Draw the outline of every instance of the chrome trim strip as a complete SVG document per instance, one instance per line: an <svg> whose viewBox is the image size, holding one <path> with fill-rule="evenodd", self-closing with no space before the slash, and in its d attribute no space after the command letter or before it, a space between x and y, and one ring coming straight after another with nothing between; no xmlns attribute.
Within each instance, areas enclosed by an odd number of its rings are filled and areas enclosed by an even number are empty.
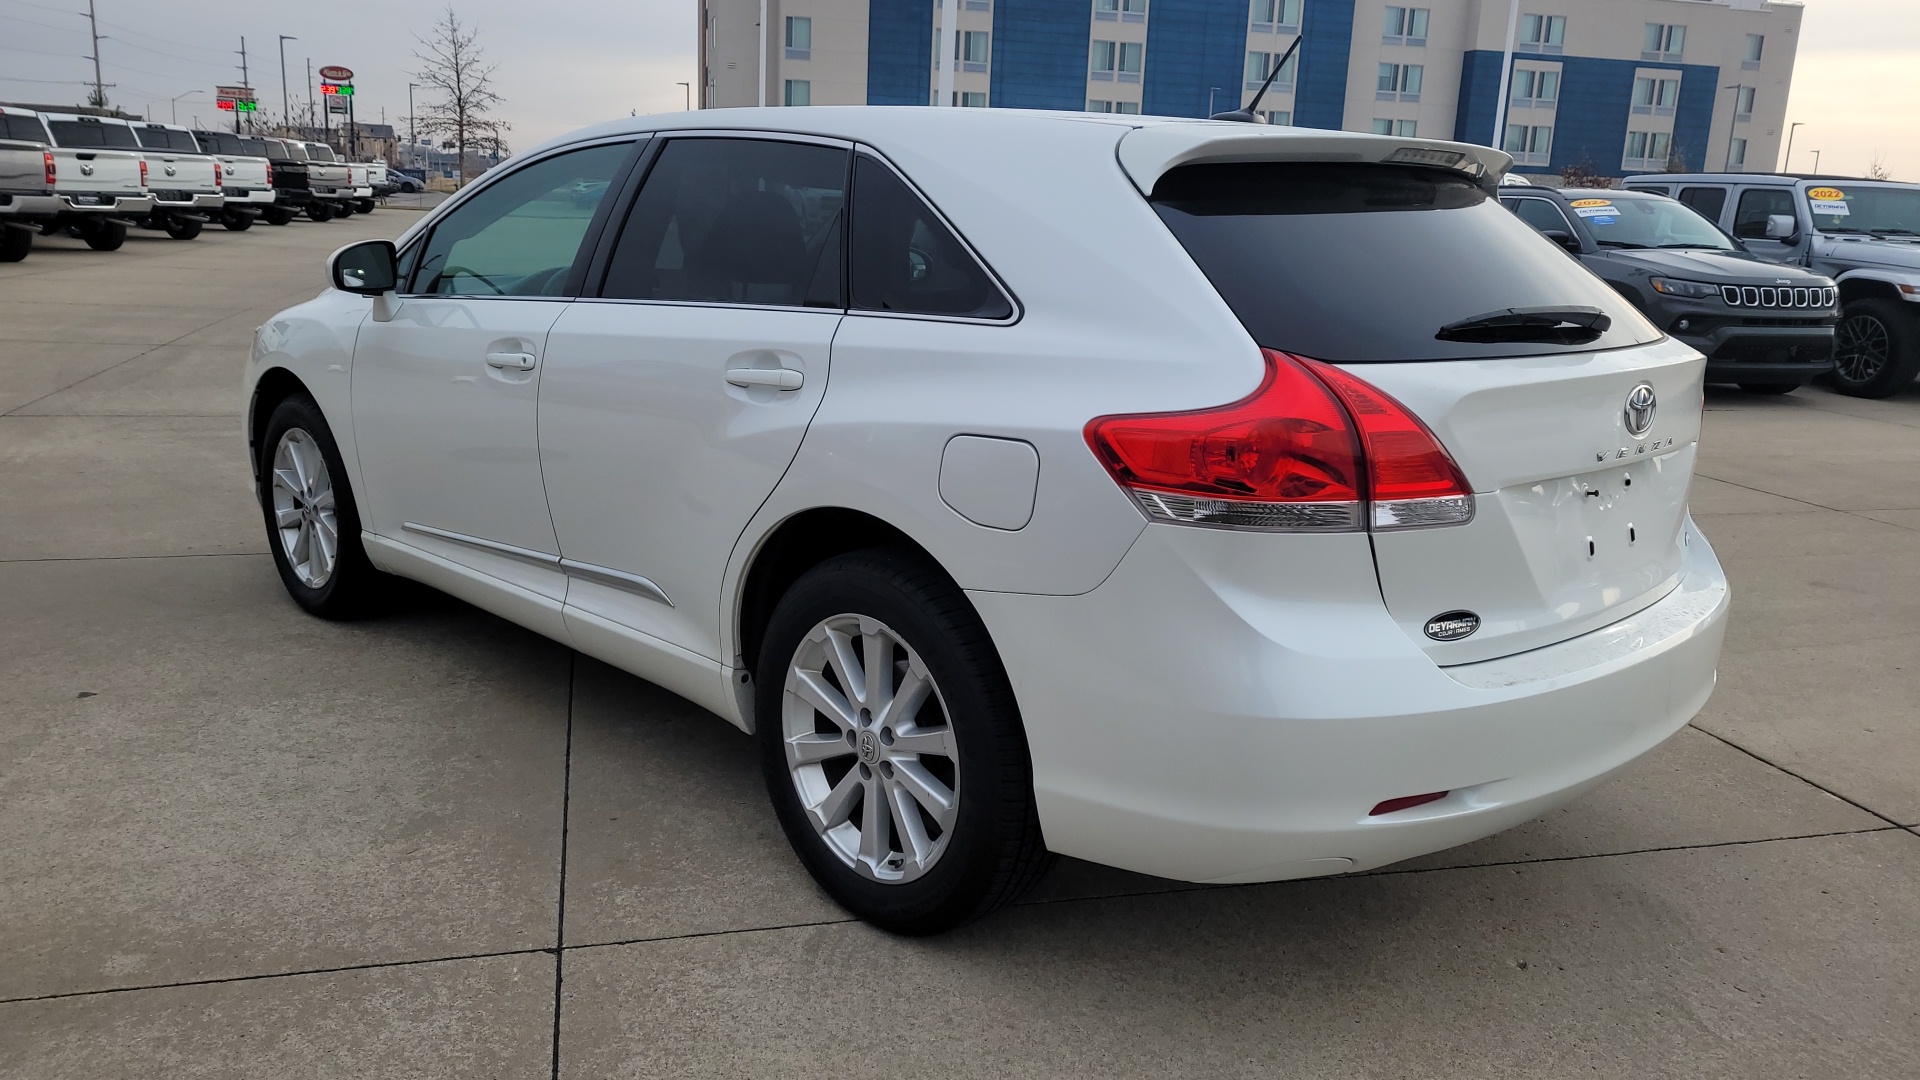
<svg viewBox="0 0 1920 1080"><path fill-rule="evenodd" d="M538 565L557 568L562 561L559 556L410 522L402 522L403 531L413 532L460 544Z"/></svg>
<svg viewBox="0 0 1920 1080"><path fill-rule="evenodd" d="M571 577L576 577L630 592L664 604L670 608L674 606L668 595L653 582L641 576L627 573L609 568L562 558L557 563Z"/></svg>
<svg viewBox="0 0 1920 1080"><path fill-rule="evenodd" d="M663 590L647 578L606 567L565 559L559 556L411 522L403 522L402 530L429 536L537 565L562 570L568 577L576 577L637 594L671 607L675 605Z"/></svg>

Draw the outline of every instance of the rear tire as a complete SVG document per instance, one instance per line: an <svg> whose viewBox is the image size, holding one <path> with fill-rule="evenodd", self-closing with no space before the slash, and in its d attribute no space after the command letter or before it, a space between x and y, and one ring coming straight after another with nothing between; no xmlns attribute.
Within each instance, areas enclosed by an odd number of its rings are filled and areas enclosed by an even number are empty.
<svg viewBox="0 0 1920 1080"><path fill-rule="evenodd" d="M289 224L294 219L294 214L291 210L275 206L263 211L261 217L268 225L277 227Z"/></svg>
<svg viewBox="0 0 1920 1080"><path fill-rule="evenodd" d="M352 216L355 212L354 203L350 201L343 201L333 208L334 216L340 218L347 218Z"/></svg>
<svg viewBox="0 0 1920 1080"><path fill-rule="evenodd" d="M1050 865L1038 822L1027 742L1010 683L984 626L965 597L939 569L895 551L875 549L834 557L804 573L775 606L757 664L756 711L763 770L776 813L793 847L818 884L848 911L885 930L908 935L936 934L970 922L1019 897ZM863 668L871 662L881 674L869 679Z"/></svg>
<svg viewBox="0 0 1920 1080"><path fill-rule="evenodd" d="M239 211L228 211L222 215L221 223L227 231L241 232L250 229L254 222L253 216Z"/></svg>
<svg viewBox="0 0 1920 1080"><path fill-rule="evenodd" d="M307 205L306 212L309 219L315 222L325 222L331 220L334 215L331 206L323 202L315 202Z"/></svg>
<svg viewBox="0 0 1920 1080"><path fill-rule="evenodd" d="M31 250L34 236L33 230L13 223L0 224L0 262L18 262L24 260Z"/></svg>
<svg viewBox="0 0 1920 1080"><path fill-rule="evenodd" d="M191 240L200 235L205 223L201 220L193 218L179 218L169 217L163 223L163 228L169 237L176 240Z"/></svg>
<svg viewBox="0 0 1920 1080"><path fill-rule="evenodd" d="M376 209L376 202L372 199L365 199L357 201L356 208L357 212L361 214L370 214Z"/></svg>
<svg viewBox="0 0 1920 1080"><path fill-rule="evenodd" d="M1914 314L1906 309L1912 306L1902 301L1874 298L1859 300L1847 305L1835 330L1835 368L1830 377L1835 390L1853 397L1886 398L1912 382L1920 365L1920 332L1916 331Z"/></svg>
<svg viewBox="0 0 1920 1080"><path fill-rule="evenodd" d="M97 251L113 251L118 249L124 244L127 234L127 225L123 222L115 220L95 223L83 231L81 237L90 248Z"/></svg>
<svg viewBox="0 0 1920 1080"><path fill-rule="evenodd" d="M1752 394L1771 396L1787 394L1799 388L1803 384L1793 383L1739 383L1740 389Z"/></svg>
<svg viewBox="0 0 1920 1080"><path fill-rule="evenodd" d="M365 614L391 581L369 562L361 540L361 523L336 442L317 404L303 393L281 400L271 414L258 450L258 492L275 566L289 595L307 612L330 620Z"/></svg>

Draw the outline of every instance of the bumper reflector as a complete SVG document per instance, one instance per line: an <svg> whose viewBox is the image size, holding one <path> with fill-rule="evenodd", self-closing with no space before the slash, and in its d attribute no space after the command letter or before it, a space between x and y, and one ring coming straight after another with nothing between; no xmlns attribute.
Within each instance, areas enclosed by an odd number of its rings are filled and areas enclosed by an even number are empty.
<svg viewBox="0 0 1920 1080"><path fill-rule="evenodd" d="M1370 811L1368 816L1378 816L1392 813L1438 801L1445 798L1450 792L1442 791L1431 793L1399 797L1381 802Z"/></svg>

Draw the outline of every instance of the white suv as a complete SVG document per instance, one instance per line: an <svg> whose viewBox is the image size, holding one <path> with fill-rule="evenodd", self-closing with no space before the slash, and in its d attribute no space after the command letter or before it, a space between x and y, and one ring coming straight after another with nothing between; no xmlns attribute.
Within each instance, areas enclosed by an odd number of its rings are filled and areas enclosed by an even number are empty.
<svg viewBox="0 0 1920 1080"><path fill-rule="evenodd" d="M1247 125L990 110L818 108L624 120L578 133L505 163L400 237L344 247L329 264L334 288L261 326L247 371L249 441L276 563L293 598L320 616L366 610L392 573L428 583L674 691L758 736L773 804L800 857L825 889L861 917L901 932L937 932L1007 902L1058 852L1155 875L1212 883L1274 880L1366 869L1488 835L1567 802L1671 736L1711 693L1729 598L1724 575L1686 510L1702 404L1703 362L1496 202L1508 156L1485 147Z"/></svg>

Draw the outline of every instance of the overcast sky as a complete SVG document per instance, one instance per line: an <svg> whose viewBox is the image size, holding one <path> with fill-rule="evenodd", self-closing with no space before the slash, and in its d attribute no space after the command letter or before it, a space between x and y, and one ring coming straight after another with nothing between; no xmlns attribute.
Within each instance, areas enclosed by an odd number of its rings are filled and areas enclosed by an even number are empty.
<svg viewBox="0 0 1920 1080"><path fill-rule="evenodd" d="M436 0L96 0L105 40L100 48L111 102L166 120L173 95L199 90L179 101L180 119L212 123L221 117L210 101L213 84L239 82L239 36L246 35L253 84L264 108L279 112L278 34L298 35L286 44L288 83L295 102L305 97L306 61L354 68L359 119L399 122L406 112L415 33L425 34L445 4ZM455 0L462 19L476 26L506 103L500 114L513 125L510 144L521 149L588 123L626 114L678 110L686 92L675 83L695 79L695 4L688 0ZM1804 122L1794 141L1792 167L1810 170L1818 148L1822 170L1859 174L1877 154L1899 179L1920 180L1920 0L1808 0L1787 120ZM0 0L0 98L62 103L80 100L92 75L83 0Z"/></svg>

